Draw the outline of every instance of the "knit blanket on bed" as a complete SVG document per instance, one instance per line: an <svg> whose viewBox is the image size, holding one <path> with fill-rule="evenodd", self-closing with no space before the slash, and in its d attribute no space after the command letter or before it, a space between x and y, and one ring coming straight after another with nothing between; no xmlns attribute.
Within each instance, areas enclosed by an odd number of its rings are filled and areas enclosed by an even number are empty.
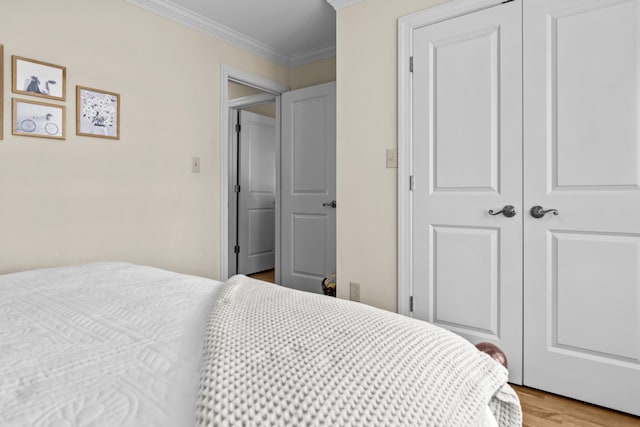
<svg viewBox="0 0 640 427"><path fill-rule="evenodd" d="M500 426L521 426L521 412L517 397L507 383L507 370L463 339L439 327L361 304L320 295L296 291L236 275L226 283L210 315L204 345L204 354L197 410L197 426L253 425L282 426L318 425L335 426L476 426L486 406L490 406Z"/></svg>

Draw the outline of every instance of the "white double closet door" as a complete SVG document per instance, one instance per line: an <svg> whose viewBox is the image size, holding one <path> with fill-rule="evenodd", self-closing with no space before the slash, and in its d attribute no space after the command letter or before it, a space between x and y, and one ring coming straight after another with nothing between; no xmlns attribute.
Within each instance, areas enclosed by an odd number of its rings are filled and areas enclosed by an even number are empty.
<svg viewBox="0 0 640 427"><path fill-rule="evenodd" d="M412 272L414 316L451 329L475 342L490 341L502 346L509 360L511 381L640 415L640 107L640 0L516 0L413 30L412 124L412 169L415 185L412 194ZM510 205L514 207L516 216L491 215ZM550 211L538 219L530 212L534 205Z"/></svg>

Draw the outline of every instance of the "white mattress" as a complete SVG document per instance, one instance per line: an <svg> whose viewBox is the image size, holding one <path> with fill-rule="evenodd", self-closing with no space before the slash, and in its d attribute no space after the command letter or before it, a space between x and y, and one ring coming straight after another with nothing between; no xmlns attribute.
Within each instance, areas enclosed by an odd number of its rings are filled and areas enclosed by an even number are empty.
<svg viewBox="0 0 640 427"><path fill-rule="evenodd" d="M193 426L202 350L202 339L207 319L221 282L123 263L96 263L80 266L31 271L0 276L0 426Z"/></svg>

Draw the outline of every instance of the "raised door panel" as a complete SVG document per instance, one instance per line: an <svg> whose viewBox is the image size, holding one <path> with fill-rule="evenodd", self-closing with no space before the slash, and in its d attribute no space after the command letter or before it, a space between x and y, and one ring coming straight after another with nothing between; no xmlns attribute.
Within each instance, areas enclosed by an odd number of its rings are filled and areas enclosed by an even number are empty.
<svg viewBox="0 0 640 427"><path fill-rule="evenodd" d="M328 130L326 124L330 110L326 104L331 100L325 96L298 100L291 105L292 121L292 149L290 153L293 170L291 176L291 188L293 193L297 195L310 194L329 194L327 175L331 170L327 162L331 160L330 151L327 142Z"/></svg>
<svg viewBox="0 0 640 427"><path fill-rule="evenodd" d="M499 51L500 27L490 27L449 38L437 39L430 44L430 73L432 93L431 122L438 125L433 126L431 144L433 163L433 191L498 191L499 99ZM460 124L464 117L464 125Z"/></svg>
<svg viewBox="0 0 640 427"><path fill-rule="evenodd" d="M551 232L552 270L554 274L551 280L552 289L550 290L552 311L550 338L550 347L575 353L579 357L598 357L618 361L625 361L640 366L640 348L636 340L624 337L640 337L640 263L640 236L602 233L591 233Z"/></svg>
<svg viewBox="0 0 640 427"><path fill-rule="evenodd" d="M460 333L471 333L479 336L483 335L488 339L499 339L499 311L500 303L499 258L499 228L453 227L433 226L432 274L430 284L433 290L433 323L441 325Z"/></svg>

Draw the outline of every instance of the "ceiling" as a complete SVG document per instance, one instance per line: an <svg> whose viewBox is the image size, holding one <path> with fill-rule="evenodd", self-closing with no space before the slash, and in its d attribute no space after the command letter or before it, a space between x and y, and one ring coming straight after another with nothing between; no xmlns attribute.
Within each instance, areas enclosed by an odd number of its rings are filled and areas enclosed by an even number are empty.
<svg viewBox="0 0 640 427"><path fill-rule="evenodd" d="M259 54L285 66L295 66L335 56L336 28L334 7L324 0L158 0L127 0L132 3L165 16Z"/></svg>

